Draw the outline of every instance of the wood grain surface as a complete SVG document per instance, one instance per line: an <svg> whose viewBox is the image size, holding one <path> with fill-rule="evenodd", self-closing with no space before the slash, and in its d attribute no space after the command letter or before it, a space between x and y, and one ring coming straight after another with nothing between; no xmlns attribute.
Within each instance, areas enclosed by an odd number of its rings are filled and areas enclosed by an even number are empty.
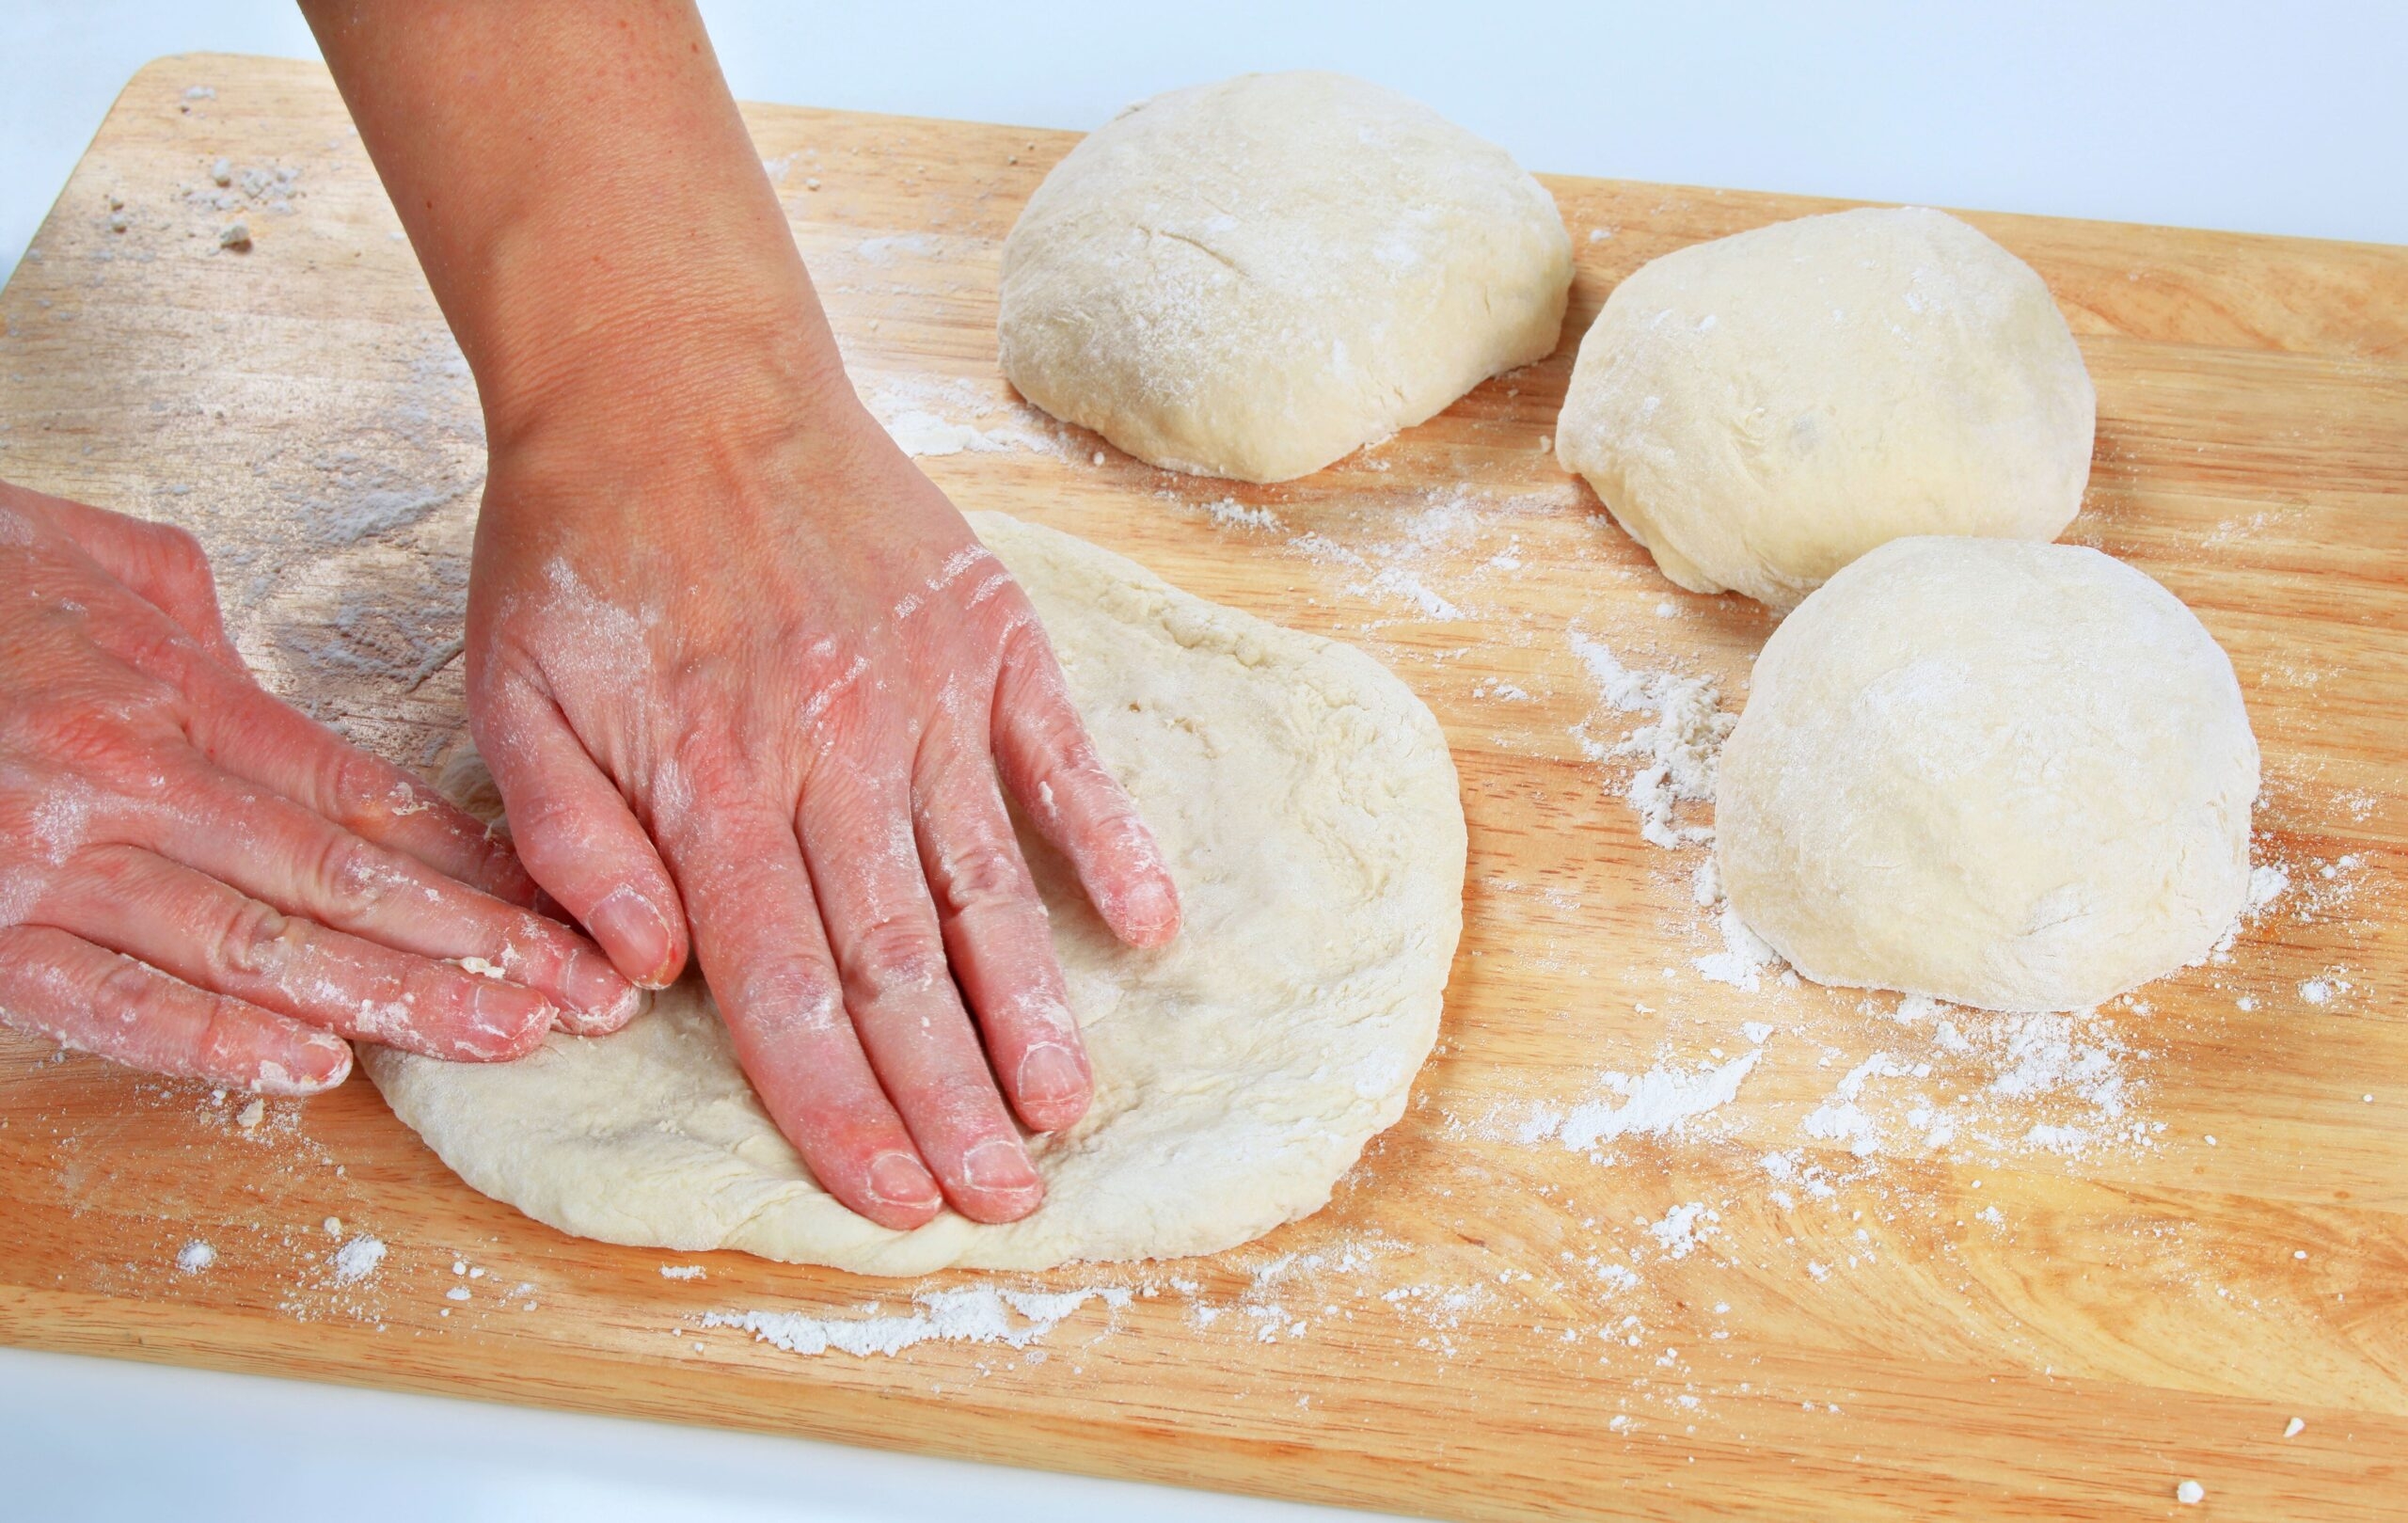
<svg viewBox="0 0 2408 1523"><path fill-rule="evenodd" d="M357 1080L328 1098L262 1106L0 1037L0 1337L29 1345L713 1423L1454 1517L2102 1518L2174 1515L2186 1478L2219 1516L2375 1520L2408 1511L2408 941L2400 930L2408 605L2408 250L2007 216L1971 218L2040 270L2065 308L2099 387L2098 458L2074 538L2127 558L2186 599L2233 656L2266 756L2258 852L2292 880L2222 960L2047 1029L1780 981L1749 992L1699 972L1722 944L1690 891L1698 852L1646 845L1623 792L1641 758L1611 751L1650 715L1605 705L1574 631L1636 670L1711 678L1735 710L1768 621L1752 604L1672 590L1545 448L1579 334L1615 280L1666 249L1839 203L1609 182L1549 179L1579 252L1573 311L1556 356L1307 481L1258 489L1161 473L1020 405L996 373L992 327L999 241L1070 135L758 106L746 114L868 400L905 436L952 434L922 465L964 505L1019 513L1118 548L1198 594L1365 645L1427 699L1454 745L1471 833L1466 926L1440 1043L1407 1111L1315 1217L1214 1260L898 1285L724 1255L673 1256L567 1239L467 1190ZM461 607L483 451L472 390L356 135L315 65L188 56L147 68L119 100L0 301L0 476L194 528L214 552L231 627L266 682L368 745L430 774L457 742ZM895 1317L918 1292L982 1285L1119 1291L1010 1344L932 1339L890 1356L794 1354L700 1320L710 1310ZM1565 1146L1560 1118L1622 1103L1612 1074L1694 1077L1754 1053L1732 1100L1671 1130ZM335 1249L368 1233L388 1249L373 1272L344 1279ZM175 1266L192 1240L216 1249L204 1272Z"/></svg>

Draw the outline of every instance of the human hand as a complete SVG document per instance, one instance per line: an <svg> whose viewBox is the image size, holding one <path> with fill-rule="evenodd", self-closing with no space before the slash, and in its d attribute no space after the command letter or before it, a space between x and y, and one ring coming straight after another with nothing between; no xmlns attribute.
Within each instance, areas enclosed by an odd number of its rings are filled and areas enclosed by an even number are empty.
<svg viewBox="0 0 2408 1523"><path fill-rule="evenodd" d="M591 7L304 2L315 33L474 375L486 420L488 475L469 592L469 719L531 872L633 979L657 986L677 975L692 944L754 1089L824 1188L875 1223L908 1230L951 1203L979 1221L1017 1219L1043 1198L1011 1114L1038 1131L1066 1127L1083 1114L1092 1086L1044 918L1003 803L1006 790L1069 862L1112 930L1143 946L1176 933L1176 889L1129 800L1096 757L1024 596L855 399L785 218L691 5ZM461 59L509 58L462 90Z"/></svg>
<svg viewBox="0 0 2408 1523"><path fill-rule="evenodd" d="M347 1036L452 1059L506 1059L531 1051L556 1019L572 1031L615 1030L642 998L576 932L531 911L536 891L506 845L401 770L348 744L254 685L224 632L207 561L189 533L0 484L0 1019L136 1067L272 1093L309 1094L341 1083L352 1066ZM502 976L482 977L442 960L478 958Z"/></svg>
<svg viewBox="0 0 2408 1523"><path fill-rule="evenodd" d="M1177 931L1177 893L1149 833L1090 744L1028 600L952 506L863 411L840 374L816 390L738 357L696 386L650 371L640 396L618 372L591 379L600 400L568 396L494 437L471 585L467 650L471 722L530 870L635 980L658 988L685 960L687 928L753 1087L822 1185L856 1213L898 1230L924 1224L947 1201L974 1220L1010 1221L1035 1210L1044 1192L1011 1118L1040 1133L1070 1125L1086 1109L1092 1083L1040 900L1017 846L1004 789L1070 864L1108 927L1128 944L1155 946Z"/></svg>

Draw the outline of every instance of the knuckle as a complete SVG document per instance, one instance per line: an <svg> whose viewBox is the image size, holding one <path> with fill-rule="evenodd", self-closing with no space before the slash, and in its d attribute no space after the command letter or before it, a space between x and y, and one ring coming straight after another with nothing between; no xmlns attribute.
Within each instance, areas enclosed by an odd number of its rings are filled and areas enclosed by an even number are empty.
<svg viewBox="0 0 2408 1523"><path fill-rule="evenodd" d="M386 908L410 881L408 875L388 859L386 853L362 838L339 833L322 849L314 871L318 889L333 918L351 921L370 920Z"/></svg>
<svg viewBox="0 0 2408 1523"><path fill-rule="evenodd" d="M557 844L590 839L595 833L585 826L586 806L580 799L565 789L539 787L522 790L526 796L513 804L508 815L509 839L539 853ZM502 849L500 840L493 837L496 850Z"/></svg>
<svg viewBox="0 0 2408 1523"><path fill-rule="evenodd" d="M302 923L290 919L264 902L246 899L230 912L214 942L214 970L223 975L244 977L273 977L302 942Z"/></svg>
<svg viewBox="0 0 2408 1523"><path fill-rule="evenodd" d="M141 617L126 620L106 636L108 647L124 663L166 689L182 691L192 679L196 663L210 659L189 634L155 611L146 611Z"/></svg>
<svg viewBox="0 0 2408 1523"><path fill-rule="evenodd" d="M987 837L945 856L941 863L941 875L948 913L961 915L1021 904L1034 898L1034 886L1016 846Z"/></svg>
<svg viewBox="0 0 2408 1523"><path fill-rule="evenodd" d="M753 1031L769 1040L798 1040L834 1032L844 1021L843 1003L829 969L813 960L791 957L743 969L730 981L729 1003Z"/></svg>
<svg viewBox="0 0 2408 1523"><path fill-rule="evenodd" d="M1032 638L1041 646L1046 641L1031 602L1017 581L1006 575L978 607L998 662L1020 658L1023 644Z"/></svg>
<svg viewBox="0 0 2408 1523"><path fill-rule="evenodd" d="M759 748L745 743L735 722L715 704L675 709L684 730L665 747L645 791L653 808L679 814L704 804L722 805L764 797L763 774L770 758Z"/></svg>
<svg viewBox="0 0 2408 1523"><path fill-rule="evenodd" d="M357 829L381 823L411 805L412 792L382 762L345 744L339 744L327 768L325 783L325 798L322 814L349 829Z"/></svg>
<svg viewBox="0 0 2408 1523"><path fill-rule="evenodd" d="M205 1007L199 1027L192 1041L188 1062L193 1068L214 1074L230 1075L261 1067L256 1047L257 1031L233 1001L204 995Z"/></svg>
<svg viewBox="0 0 2408 1523"><path fill-rule="evenodd" d="M947 966L940 941L925 927L906 917L889 916L871 922L855 939L850 960L855 976L869 1004L929 990L946 976Z"/></svg>
<svg viewBox="0 0 2408 1523"><path fill-rule="evenodd" d="M96 1013L155 1037L160 1026L175 1013L174 987L132 958L119 957L95 986L93 1004Z"/></svg>
<svg viewBox="0 0 2408 1523"><path fill-rule="evenodd" d="M153 522L147 526L164 567L173 576L197 588L207 589L213 586L212 573L205 549L197 536L180 526Z"/></svg>
<svg viewBox="0 0 2408 1523"><path fill-rule="evenodd" d="M1068 703L1049 701L1033 706L1023 720L1027 734L1042 765L1054 769L1080 769L1090 749L1084 723Z"/></svg>
<svg viewBox="0 0 2408 1523"><path fill-rule="evenodd" d="M1036 611L1016 584L1008 597L997 599L997 612L1002 622L997 643L1001 664L1025 677L1051 686L1058 679L1059 663Z"/></svg>
<svg viewBox="0 0 2408 1523"><path fill-rule="evenodd" d="M946 1071L932 1074L902 1088L902 1108L916 1119L951 1130L973 1130L1000 1117L1003 1105L993 1083L986 1074Z"/></svg>

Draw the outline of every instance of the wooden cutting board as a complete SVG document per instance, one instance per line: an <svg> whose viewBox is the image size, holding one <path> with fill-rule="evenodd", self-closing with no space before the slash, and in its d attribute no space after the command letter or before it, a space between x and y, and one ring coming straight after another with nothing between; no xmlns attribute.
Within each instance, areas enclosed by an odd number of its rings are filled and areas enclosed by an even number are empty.
<svg viewBox="0 0 2408 1523"><path fill-rule="evenodd" d="M999 241L1071 135L759 106L747 117L870 402L962 504L1017 512L1117 547L1203 595L1364 644L1431 703L1455 747L1471 835L1466 926L1439 1047L1407 1111L1313 1218L1214 1260L897 1285L723 1255L666 1255L567 1239L466 1189L356 1081L330 1098L261 1106L0 1039L0 1337L40 1346L818 1436L1047 1467L1464 1517L2111 1518L2170 1513L2187 1478L2221 1516L2379 1518L2408 1508L2408 941L2400 930L2408 598L2408 249L1976 214L2051 282L2099 384L2099 443L2077 538L2131 560L2190 602L2234 657L2266 756L2259 854L2291 881L2220 961L2053 1028L1760 979L1753 992L1704 976L1722 944L1690 893L1697 852L1647 846L1623 793L1639 758L1609 752L1650 715L1606 705L1573 631L1634 670L1711 678L1734 709L1768 622L1753 605L1673 591L1546 449L1578 336L1615 280L1666 249L1838 203L1588 180L1552 179L1581 267L1559 353L1310 480L1262 489L1165 475L1021 407L995 373L992 328ZM408 766L438 765L460 727L457 635L482 449L471 389L372 170L323 71L298 63L188 56L147 68L119 100L0 301L0 475L194 528L215 555L231 627L276 689ZM1019 1344L934 1337L890 1356L794 1353L702 1321L708 1312L785 1311L897 1328L915 1293L985 1288L1113 1293L1006 1320ZM1699 1109L1675 1130L1592 1137L1649 1071Z"/></svg>

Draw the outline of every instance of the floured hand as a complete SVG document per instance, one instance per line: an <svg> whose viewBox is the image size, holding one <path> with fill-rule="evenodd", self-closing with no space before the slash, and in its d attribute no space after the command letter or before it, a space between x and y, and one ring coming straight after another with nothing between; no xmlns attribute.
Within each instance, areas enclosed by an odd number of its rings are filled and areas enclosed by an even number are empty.
<svg viewBox="0 0 2408 1523"><path fill-rule="evenodd" d="M1043 915L1003 803L1006 789L1069 859L1111 928L1138 945L1166 941L1179 920L1171 879L1128 799L1097 759L1026 601L954 510L861 408L782 210L690 4L615 8L305 2L304 8L479 385L490 456L468 604L469 718L531 871L635 980L657 986L677 976L692 944L760 1098L829 1193L879 1225L910 1230L951 1204L984 1222L1024 1217L1044 1194L1016 1126L1058 1130L1083 1115L1092 1085ZM462 59L508 58L463 88Z"/></svg>
<svg viewBox="0 0 2408 1523"><path fill-rule="evenodd" d="M345 1078L354 1037L449 1059L504 1059L529 1052L555 1022L582 1033L617 1029L642 998L575 931L531 911L536 891L505 845L401 770L347 744L254 685L222 629L213 581L198 544L185 533L0 484L0 1017L74 1047L152 1071L277 1093L312 1093ZM501 976L481 977L448 960L482 960Z"/></svg>
<svg viewBox="0 0 2408 1523"><path fill-rule="evenodd" d="M1176 932L1176 894L1149 833L1090 745L1027 599L947 500L888 440L839 380L830 392L762 405L733 382L709 410L630 433L578 420L541 424L495 448L472 579L468 650L472 722L530 869L635 979L657 988L680 970L688 928L754 1088L826 1188L861 1214L898 1230L926 1222L946 1201L979 1221L1011 1221L1036 1208L1043 1189L1012 1119L1044 1132L1074 1123L1090 1099L1090 1076L1040 902L1014 838L1004 789L1069 860L1109 927L1127 943L1152 946ZM726 419L807 419L749 435Z"/></svg>

